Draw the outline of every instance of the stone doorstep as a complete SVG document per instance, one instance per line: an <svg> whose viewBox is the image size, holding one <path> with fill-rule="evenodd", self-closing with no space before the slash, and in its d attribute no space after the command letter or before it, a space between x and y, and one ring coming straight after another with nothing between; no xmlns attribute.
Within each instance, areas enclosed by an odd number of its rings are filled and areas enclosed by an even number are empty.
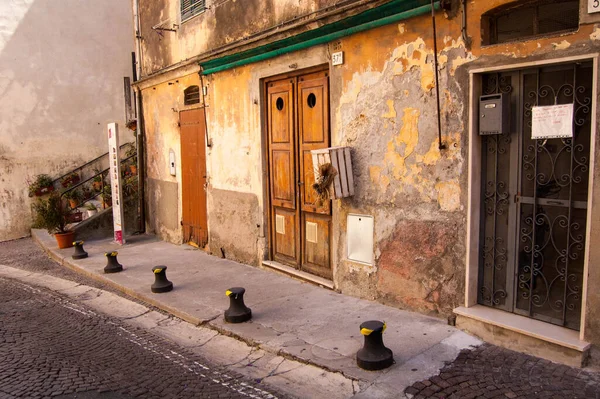
<svg viewBox="0 0 600 399"><path fill-rule="evenodd" d="M504 311L480 305L476 305L468 308L462 307L455 308L453 312L457 315L456 326L461 329L477 336L485 341L510 349L546 359L554 362L561 363L576 367L583 367L587 358L591 344L579 339L579 332L555 325Z"/></svg>
<svg viewBox="0 0 600 399"><path fill-rule="evenodd" d="M306 281L316 284L329 289L334 290L334 283L330 280L314 275L308 273L280 263L275 261L262 261L262 266L266 268L273 269L283 273L300 279Z"/></svg>

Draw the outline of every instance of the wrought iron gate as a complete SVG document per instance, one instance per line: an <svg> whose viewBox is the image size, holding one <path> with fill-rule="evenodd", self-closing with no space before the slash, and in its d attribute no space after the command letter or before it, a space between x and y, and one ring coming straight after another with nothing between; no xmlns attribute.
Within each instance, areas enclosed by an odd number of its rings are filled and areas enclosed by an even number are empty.
<svg viewBox="0 0 600 399"><path fill-rule="evenodd" d="M580 324L589 175L592 92L592 62L578 63L483 75L482 88L483 94L507 93L510 97L510 132L500 135L482 136L482 217L478 303L579 330ZM567 104L573 103L573 138L532 140L532 107L537 106Z"/></svg>

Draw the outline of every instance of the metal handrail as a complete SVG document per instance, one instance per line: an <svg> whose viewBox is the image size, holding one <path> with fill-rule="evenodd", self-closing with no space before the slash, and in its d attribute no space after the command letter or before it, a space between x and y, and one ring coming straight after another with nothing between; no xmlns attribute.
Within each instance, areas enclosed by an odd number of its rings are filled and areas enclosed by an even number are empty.
<svg viewBox="0 0 600 399"><path fill-rule="evenodd" d="M59 182L66 177L70 175L76 171L80 171L81 170L87 166L92 164L96 162L102 158L108 156L110 152L107 152L82 165L57 178L53 180L53 186L58 182ZM132 145L132 143L128 142L119 146L119 150L123 149L125 146Z"/></svg>
<svg viewBox="0 0 600 399"><path fill-rule="evenodd" d="M86 198L82 201L78 202L76 206L72 209L75 209L87 202L98 197L99 195L104 193L104 189L105 185L104 180L105 175L109 175L108 174L110 167L98 172L94 175L72 186L61 192L60 197L62 199L66 193L73 191L91 181L98 176L102 176L101 180L102 186L100 192L95 193L95 195L91 197ZM132 159L137 157L137 153L121 160L119 164L123 164ZM64 176L68 176L70 174Z"/></svg>

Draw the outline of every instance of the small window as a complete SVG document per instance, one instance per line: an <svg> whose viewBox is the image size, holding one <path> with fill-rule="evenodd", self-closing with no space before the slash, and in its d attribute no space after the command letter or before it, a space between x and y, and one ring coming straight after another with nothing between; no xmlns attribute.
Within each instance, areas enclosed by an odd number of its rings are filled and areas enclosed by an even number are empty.
<svg viewBox="0 0 600 399"><path fill-rule="evenodd" d="M200 102L200 97L199 86L190 86L184 90L184 105L189 105L196 104Z"/></svg>
<svg viewBox="0 0 600 399"><path fill-rule="evenodd" d="M486 13L482 18L482 44L486 45L511 42L552 34L558 34L577 30L579 26L579 0L536 0L538 1L520 2L518 6L500 7Z"/></svg>
<svg viewBox="0 0 600 399"><path fill-rule="evenodd" d="M182 22L191 18L192 17L201 13L206 9L205 4L205 0L180 0L181 12L181 20Z"/></svg>

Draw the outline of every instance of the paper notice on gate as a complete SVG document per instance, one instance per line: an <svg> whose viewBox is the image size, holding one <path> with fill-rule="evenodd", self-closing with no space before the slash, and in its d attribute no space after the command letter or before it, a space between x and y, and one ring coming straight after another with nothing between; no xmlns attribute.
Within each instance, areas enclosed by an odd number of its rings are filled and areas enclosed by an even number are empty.
<svg viewBox="0 0 600 399"><path fill-rule="evenodd" d="M564 105L544 106L536 106L532 108L532 139L573 138L573 104L562 104Z"/></svg>

